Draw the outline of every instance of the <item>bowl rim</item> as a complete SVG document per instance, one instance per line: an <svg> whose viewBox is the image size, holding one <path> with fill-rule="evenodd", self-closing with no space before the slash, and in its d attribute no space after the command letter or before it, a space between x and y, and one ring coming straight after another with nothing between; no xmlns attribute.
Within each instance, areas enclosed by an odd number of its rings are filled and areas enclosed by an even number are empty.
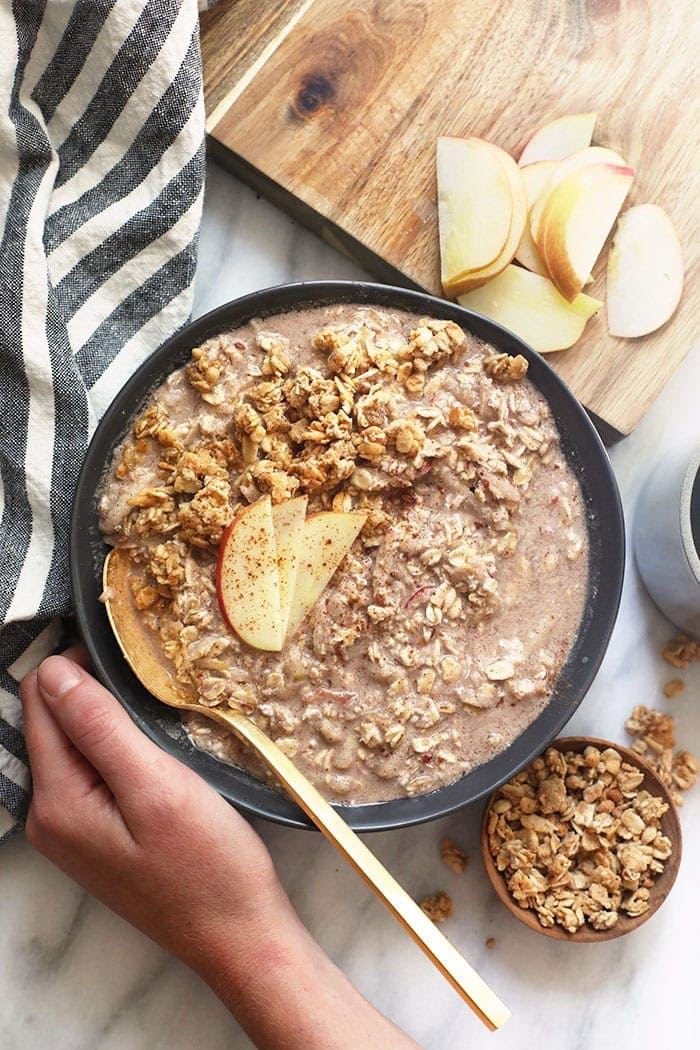
<svg viewBox="0 0 700 1050"><path fill-rule="evenodd" d="M680 498L679 513L679 519L682 547L690 570L696 583L700 585L700 555L696 546L692 525L691 504L696 485L700 484L700 449L691 456L683 475Z"/></svg>
<svg viewBox="0 0 700 1050"><path fill-rule="evenodd" d="M424 795L336 808L356 831L390 830L438 819L484 798L524 767L556 737L586 695L605 654L619 609L625 562L625 538L623 512L619 491L605 448L586 411L545 359L510 331L495 322L457 304L411 289L362 281L303 281L272 286L229 301L186 325L148 356L115 395L92 436L77 482L70 528L70 563L75 617L98 678L111 690L139 727L165 750L184 760L225 798L247 814L297 828L314 828L299 807L240 769L221 762L178 739L177 713L153 700L128 669L112 637L106 634L98 600L102 563L107 549L96 527L95 498L110 455L145 400L169 373L186 362L190 350L212 336L246 324L249 320L313 306L344 304L402 310L454 321L501 352L520 353L528 359L534 383L547 400L558 427L566 457L578 479L596 489L602 506L588 509L589 539L594 528L600 532L600 578L591 584L592 569L589 565L589 591L584 616L552 698L544 709L508 747L455 782ZM573 692L564 702L558 695L559 686Z"/></svg>
<svg viewBox="0 0 700 1050"><path fill-rule="evenodd" d="M624 745L592 736L570 736L556 739L547 746L558 750L580 752L590 745L602 750L610 747L620 753L623 760L638 767L669 805L668 811L661 819L672 832L673 852L669 859L670 863L654 882L655 887L665 880L661 889L647 911L638 916L631 916L621 913L619 922L612 929L597 931L586 923L572 934L557 924L551 927L542 926L533 910L520 908L507 889L502 874L497 868L487 843L487 825L490 812L502 785L498 786L486 801L480 825L480 849L483 866L493 891L510 913L529 929L552 939L578 943L595 943L615 939L634 931L655 915L667 898L675 884L683 854L683 839L679 813L668 788L644 757Z"/></svg>

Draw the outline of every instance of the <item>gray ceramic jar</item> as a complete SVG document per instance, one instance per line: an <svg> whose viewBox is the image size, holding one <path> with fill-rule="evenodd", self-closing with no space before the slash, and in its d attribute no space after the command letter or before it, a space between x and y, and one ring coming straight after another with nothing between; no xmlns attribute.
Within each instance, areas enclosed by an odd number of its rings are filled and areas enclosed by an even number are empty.
<svg viewBox="0 0 700 1050"><path fill-rule="evenodd" d="M641 496L635 517L634 546L638 566L650 594L664 614L681 630L700 638L700 451L696 448L689 456L687 447L658 462L649 477Z"/></svg>

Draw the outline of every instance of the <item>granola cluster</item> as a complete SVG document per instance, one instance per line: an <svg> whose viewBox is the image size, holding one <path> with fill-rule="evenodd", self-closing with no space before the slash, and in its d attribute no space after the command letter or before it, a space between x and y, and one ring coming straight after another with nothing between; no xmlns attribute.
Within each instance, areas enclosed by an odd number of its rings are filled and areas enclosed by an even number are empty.
<svg viewBox="0 0 700 1050"><path fill-rule="evenodd" d="M443 862L454 874L460 874L464 872L467 866L468 858L466 853L450 839L446 838L440 842L440 854Z"/></svg>
<svg viewBox="0 0 700 1050"><path fill-rule="evenodd" d="M640 788L645 775L636 767L624 761L615 749L589 746L581 753L551 748L501 789L490 811L487 825L488 847L512 897L520 907L534 909L542 927L558 924L571 934L587 923L599 932L616 926L621 912L634 917L648 911L650 890L672 852L672 842L662 833L660 819L669 807L663 800Z"/></svg>
<svg viewBox="0 0 700 1050"><path fill-rule="evenodd" d="M146 541L144 549L148 555L147 545L155 538L170 537L197 547L217 546L234 513L230 472L236 469L239 459L238 451L229 438L220 438L192 447L185 445L190 429L186 424L171 425L168 413L162 404L155 402L146 409L133 425L134 440L125 445L116 473L119 478L127 478L149 452L156 455L159 483L134 494L126 500L131 512L123 521L120 532L123 539L134 544L140 540ZM148 563L146 567L154 576L158 575L157 565ZM201 357L194 362L200 366Z"/></svg>
<svg viewBox="0 0 700 1050"><path fill-rule="evenodd" d="M453 903L451 897L442 890L434 895L426 896L420 903L420 907L431 920L436 923L442 923L452 916L453 912Z"/></svg>
<svg viewBox="0 0 700 1050"><path fill-rule="evenodd" d="M680 792L689 790L696 784L698 773L698 761L692 753L684 749L676 749L676 743L673 717L642 705L635 707L625 724L625 729L634 739L632 749L646 760L662 781L669 789L676 806L682 806L684 801Z"/></svg>
<svg viewBox="0 0 700 1050"><path fill-rule="evenodd" d="M686 670L691 662L700 660L700 644L684 635L678 635L667 642L664 646L662 651L662 655L665 660L674 667L680 670Z"/></svg>
<svg viewBox="0 0 700 1050"><path fill-rule="evenodd" d="M420 907L433 922L440 923L451 917L454 911L452 898L444 891L439 891L432 895L424 897L420 902ZM450 839L446 838L441 841L439 846L441 858L446 867L455 874L461 874L465 871L468 861L467 854Z"/></svg>
<svg viewBox="0 0 700 1050"><path fill-rule="evenodd" d="M366 491L374 487L393 487L392 474L402 475L400 483L407 486L406 458L412 460L413 474L432 456L446 454L426 440L426 429L419 421L402 418L402 398L387 392L387 382L393 382L409 396L423 392L428 370L448 359L457 360L466 340L462 328L451 322L423 318L405 341L395 336L386 338L366 324L351 334L339 327L319 330L313 346L326 355L326 372L310 365L293 366L289 340L273 333L259 332L256 348L263 354L258 377L230 399L223 381L229 347L224 335L194 349L185 375L206 406L225 408L231 424L222 430L215 417L205 418L200 440L190 444L187 426L172 426L163 403L152 403L133 425L133 440L125 445L115 475L126 479L147 455L150 438L156 445L161 482L131 496L127 502L132 511L122 528L123 538L147 539L170 534L198 547L217 546L239 506L269 492L275 504L303 492L308 494L333 493L335 509L355 504L370 511L367 534L387 528L389 519L378 498ZM384 486L373 486L361 473L351 481L359 465L380 462L388 480Z"/></svg>

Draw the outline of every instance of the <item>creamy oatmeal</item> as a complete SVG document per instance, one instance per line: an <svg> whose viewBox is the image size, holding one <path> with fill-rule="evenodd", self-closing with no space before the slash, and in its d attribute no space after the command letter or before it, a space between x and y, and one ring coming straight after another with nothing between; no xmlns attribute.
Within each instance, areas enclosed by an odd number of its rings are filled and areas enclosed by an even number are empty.
<svg viewBox="0 0 700 1050"><path fill-rule="evenodd" d="M526 377L527 361L499 354L451 322L343 304L278 315L213 338L193 351L191 363L174 373L156 390L115 455L100 498L101 526L109 543L127 549L133 560L132 591L145 627L180 681L196 690L204 705L232 704L247 711L331 800L358 803L422 794L448 784L506 747L546 706L579 624L587 592L588 546L582 495L559 447L557 430L545 400ZM308 493L309 509L368 510L367 523L322 597L281 653L261 652L240 641L226 625L218 605L214 580L218 546L237 509L269 492L274 503ZM186 716L187 731L198 746L261 776L267 775L232 736L200 716Z"/></svg>

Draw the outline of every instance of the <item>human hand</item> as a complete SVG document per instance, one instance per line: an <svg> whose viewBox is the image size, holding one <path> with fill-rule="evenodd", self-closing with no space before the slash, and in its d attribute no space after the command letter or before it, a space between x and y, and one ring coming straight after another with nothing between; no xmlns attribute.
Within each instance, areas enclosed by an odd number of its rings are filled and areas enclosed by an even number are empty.
<svg viewBox="0 0 700 1050"><path fill-rule="evenodd" d="M384 1050L409 1050L418 1046L372 1007L326 957L301 924L278 881L266 847L245 820L192 771L162 751L139 731L115 699L87 671L84 651L77 649L48 659L22 681L21 690L34 791L25 831L31 844L104 903L196 970L232 1011L261 1050L355 1050L359 1046L381 1045Z"/></svg>
<svg viewBox="0 0 700 1050"><path fill-rule="evenodd" d="M203 974L226 947L221 941L235 937L238 945L250 939L251 956L276 910L287 906L268 852L248 823L197 775L153 744L135 725L114 698L86 672L84 652L73 649L63 656L51 657L24 679L21 688L34 788L26 829L29 841L60 868L123 917Z"/></svg>

